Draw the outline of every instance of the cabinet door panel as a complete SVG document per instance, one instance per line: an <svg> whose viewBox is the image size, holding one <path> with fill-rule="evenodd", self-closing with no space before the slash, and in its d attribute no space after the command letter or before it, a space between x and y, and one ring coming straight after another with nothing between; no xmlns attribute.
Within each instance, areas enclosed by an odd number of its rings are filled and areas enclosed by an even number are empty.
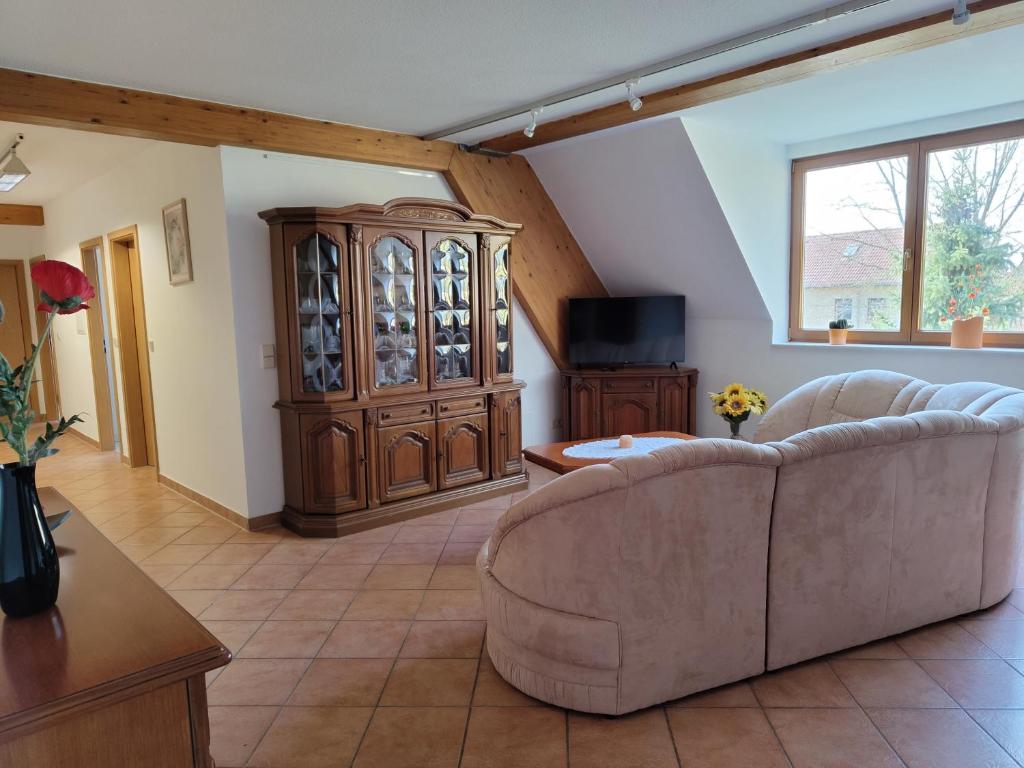
<svg viewBox="0 0 1024 768"><path fill-rule="evenodd" d="M492 448L493 476L499 477L521 473L523 469L521 417L521 397L518 391L496 393L492 394Z"/></svg>
<svg viewBox="0 0 1024 768"><path fill-rule="evenodd" d="M430 421L401 426L381 427L378 431L378 485L381 503L385 503L434 491L437 487L436 472L436 422Z"/></svg>
<svg viewBox="0 0 1024 768"><path fill-rule="evenodd" d="M660 423L657 429L687 433L690 433L690 377L679 377L677 378L664 378L660 380L660 388L659 401L661 414Z"/></svg>
<svg viewBox="0 0 1024 768"><path fill-rule="evenodd" d="M304 415L299 419L302 438L305 507L311 512L336 513L360 509L366 506L366 467L363 419L361 410L350 414L337 414L330 416Z"/></svg>
<svg viewBox="0 0 1024 768"><path fill-rule="evenodd" d="M602 400L602 425L604 435L611 437L627 434L635 434L656 431L657 419L657 393L604 393Z"/></svg>
<svg viewBox="0 0 1024 768"><path fill-rule="evenodd" d="M493 380L498 381L510 381L513 376L512 303L511 239L507 237L490 237L489 262L490 295L492 317L491 328L493 343Z"/></svg>
<svg viewBox="0 0 1024 768"><path fill-rule="evenodd" d="M479 301L476 235L427 232L425 236L426 273L429 283L426 292L428 299L428 326L426 332L430 338L430 354L431 388L471 385L480 381L479 350Z"/></svg>
<svg viewBox="0 0 1024 768"><path fill-rule="evenodd" d="M595 379L574 378L571 383L571 403L572 439L587 439L601 437L601 402L600 381Z"/></svg>
<svg viewBox="0 0 1024 768"><path fill-rule="evenodd" d="M441 444L439 482L440 488L449 488L482 481L488 478L490 473L487 414L474 415L445 419L438 422L438 438Z"/></svg>

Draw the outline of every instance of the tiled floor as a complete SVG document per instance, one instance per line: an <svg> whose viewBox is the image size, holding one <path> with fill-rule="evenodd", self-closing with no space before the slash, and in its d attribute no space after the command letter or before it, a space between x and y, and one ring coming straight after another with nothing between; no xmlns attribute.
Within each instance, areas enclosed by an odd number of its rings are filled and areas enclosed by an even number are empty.
<svg viewBox="0 0 1024 768"><path fill-rule="evenodd" d="M776 768L907 766L911 768L994 768L1024 764L1024 588L993 609L621 718L588 716L541 705L502 682L482 652L485 630L473 567L476 551L512 498L504 498L336 540L303 540L283 530L248 534L156 484L151 470L127 470L110 454L100 454L73 438L64 438L62 453L40 465L39 484L54 484L134 560L234 651L235 661L208 680L213 750L218 766L402 768L585 767ZM533 467L531 483L541 485L553 475Z"/></svg>

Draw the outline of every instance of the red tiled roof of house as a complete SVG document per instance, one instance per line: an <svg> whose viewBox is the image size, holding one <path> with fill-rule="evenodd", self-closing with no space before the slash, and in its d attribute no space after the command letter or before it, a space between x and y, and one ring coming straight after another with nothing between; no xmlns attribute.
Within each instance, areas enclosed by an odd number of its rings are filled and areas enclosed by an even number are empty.
<svg viewBox="0 0 1024 768"><path fill-rule="evenodd" d="M805 240L803 278L805 288L833 287L855 285L898 285L902 280L900 255L903 251L904 231L899 228L886 229L874 229L833 234L808 236Z"/></svg>

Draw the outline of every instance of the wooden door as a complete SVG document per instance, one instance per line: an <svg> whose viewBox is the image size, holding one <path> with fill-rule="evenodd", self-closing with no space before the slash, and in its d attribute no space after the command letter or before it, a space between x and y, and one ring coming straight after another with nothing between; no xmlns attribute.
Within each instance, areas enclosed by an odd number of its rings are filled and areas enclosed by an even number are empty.
<svg viewBox="0 0 1024 768"><path fill-rule="evenodd" d="M658 422L657 429L691 434L690 405L690 376L680 376L679 377L661 378L659 382L659 403L660 417Z"/></svg>
<svg viewBox="0 0 1024 768"><path fill-rule="evenodd" d="M493 393L492 398L492 418L491 422L492 440L492 476L499 477L521 473L523 468L522 450L521 401L520 391L516 391Z"/></svg>
<svg viewBox="0 0 1024 768"><path fill-rule="evenodd" d="M362 411L327 415L305 414L300 417L304 498L304 506L307 511L318 513L339 513L365 508L367 499L365 438Z"/></svg>
<svg viewBox="0 0 1024 768"><path fill-rule="evenodd" d="M604 393L601 414L603 434L610 437L626 434L638 434L657 430L657 409L658 395L654 393Z"/></svg>
<svg viewBox="0 0 1024 768"><path fill-rule="evenodd" d="M46 420L55 420L59 418L61 413L59 394L59 387L57 383L56 364L53 348L52 335L51 329L51 335L47 338L40 351L38 361L37 376L42 382L44 400L43 411L39 416ZM36 311L35 315L36 319L37 339L42 333L49 315L45 312ZM33 284L34 295L30 304L37 307L41 299L41 289ZM45 260L45 256L40 256L30 260L30 267Z"/></svg>
<svg viewBox="0 0 1024 768"><path fill-rule="evenodd" d="M428 282L425 293L428 302L426 334L429 340L428 349L431 389L437 389L474 385L481 382L480 356L479 306L480 302L477 259L477 236L472 233L457 234L434 232L425 232L425 264L424 273Z"/></svg>
<svg viewBox="0 0 1024 768"><path fill-rule="evenodd" d="M379 427L377 435L378 457L376 469L380 502L385 503L431 492L437 489L436 425L433 420L406 425Z"/></svg>
<svg viewBox="0 0 1024 768"><path fill-rule="evenodd" d="M19 260L1 260L0 265L0 297L4 310L3 322L0 322L0 350L12 368L16 368L31 354L32 344L24 263ZM30 406L38 413L38 399L34 386L30 389Z"/></svg>
<svg viewBox="0 0 1024 768"><path fill-rule="evenodd" d="M571 405L571 439L587 439L601 437L601 404L600 379L592 378L591 379L574 377L571 381L570 401Z"/></svg>
<svg viewBox="0 0 1024 768"><path fill-rule="evenodd" d="M117 391L113 379L112 352L108 344L109 329L111 328L109 311L110 299L104 278L106 269L104 261L103 238L98 237L79 244L83 270L96 291L97 296L86 313L94 394L96 409L96 423L101 451L110 451L116 447L118 431L115 426L119 411Z"/></svg>
<svg viewBox="0 0 1024 768"><path fill-rule="evenodd" d="M439 466L439 487L444 489L482 481L490 477L489 446L489 435L487 413L438 420L437 426L440 445Z"/></svg>

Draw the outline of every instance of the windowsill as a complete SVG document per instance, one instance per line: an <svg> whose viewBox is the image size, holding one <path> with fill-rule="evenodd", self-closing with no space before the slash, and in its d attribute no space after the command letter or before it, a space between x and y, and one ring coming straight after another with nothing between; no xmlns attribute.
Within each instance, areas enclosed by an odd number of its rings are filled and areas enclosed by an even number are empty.
<svg viewBox="0 0 1024 768"><path fill-rule="evenodd" d="M1024 355L1024 348L1014 347L985 347L978 349L963 349L940 345L887 344L871 343L848 343L844 345L833 345L826 342L779 341L772 341L772 347L787 348L821 348L841 350L845 348L883 352L901 352L914 351L942 353L985 354L999 354Z"/></svg>

